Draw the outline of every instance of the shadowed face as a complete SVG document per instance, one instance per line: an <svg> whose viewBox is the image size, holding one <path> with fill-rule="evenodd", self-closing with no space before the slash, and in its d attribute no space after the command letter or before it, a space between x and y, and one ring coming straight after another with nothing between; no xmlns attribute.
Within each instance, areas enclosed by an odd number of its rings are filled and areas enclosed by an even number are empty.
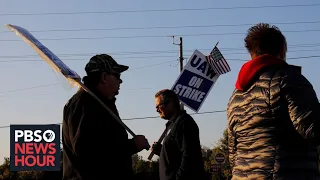
<svg viewBox="0 0 320 180"><path fill-rule="evenodd" d="M122 82L122 80L120 78L120 73L116 73L115 72L111 73L102 73L101 82L103 85L104 92L103 92L107 97L112 98L119 94L120 86L120 85Z"/></svg>
<svg viewBox="0 0 320 180"><path fill-rule="evenodd" d="M172 112L172 109L170 105L170 100L166 100L162 95L158 97L157 96L155 100L156 102L156 110L159 114L162 119L164 119L169 120L171 116Z"/></svg>

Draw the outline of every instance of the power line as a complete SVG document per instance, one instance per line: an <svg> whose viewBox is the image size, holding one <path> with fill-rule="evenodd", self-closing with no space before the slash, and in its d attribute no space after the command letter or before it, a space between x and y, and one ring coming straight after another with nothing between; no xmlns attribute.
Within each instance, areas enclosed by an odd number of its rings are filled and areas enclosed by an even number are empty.
<svg viewBox="0 0 320 180"><path fill-rule="evenodd" d="M43 85L35 86L24 88L11 90L3 92L0 92L0 94L10 93L14 92L27 90L39 88L53 86L61 84L62 83L51 83L53 84L49 84ZM155 64L148 65L146 66L142 66L140 67L127 70L128 71L130 71L144 68L160 65L172 62L175 62L173 61L168 61L164 62Z"/></svg>
<svg viewBox="0 0 320 180"><path fill-rule="evenodd" d="M145 56L127 57L123 57L117 58L118 60L121 59L142 59L159 58L174 58L177 56L171 55L161 55L157 56ZM39 59L27 59L23 60L20 59L16 60L0 60L0 63L7 63L24 62L43 62L43 60ZM300 50L288 51L288 53L295 52L313 51L320 51L320 49L304 49ZM63 61L86 61L89 59L78 59L80 58L72 59L64 59L63 57ZM246 52L239 52L237 53L224 53L224 55L228 55L245 54L249 54ZM209 49L197 49L200 50L211 50ZM168 53L178 53L176 52L165 52ZM183 50L186 51L195 51L193 50ZM185 56L189 56L192 54L188 54ZM234 60L233 61L237 59L230 59L232 60L230 61ZM15 57L13 58L17 58L19 57ZM24 57L20 57L18 58L22 58ZM137 68L140 69L141 67ZM187 59L186 57L185 59Z"/></svg>
<svg viewBox="0 0 320 180"><path fill-rule="evenodd" d="M61 83L54 83L52 84L42 85L30 87L18 89L6 91L4 92L0 92L0 94L3 94L13 92L27 90L32 89L45 87L52 86L60 84ZM143 66L136 68L130 70L134 70L150 67L160 65L168 63L178 61L176 60L172 61L168 61L160 63L148 65L147 66ZM287 58L287 60L302 59L309 58L313 58L320 57L320 54L319 56L315 55L316 56L305 56L297 57ZM245 62L249 60L235 59L229 59L227 60L234 61L240 61ZM128 71L130 71L129 69Z"/></svg>
<svg viewBox="0 0 320 180"><path fill-rule="evenodd" d="M43 62L43 60L37 59L29 59L25 60L5 60L1 61L0 59L0 63L4 63L23 62ZM127 71L129 71L151 67L165 64L170 63L177 61L178 60L169 60L171 61L167 61L155 64L148 65L135 68L131 68ZM140 58L173 58L177 56L146 56L144 57L127 57L123 59ZM286 59L300 59L309 58L320 57L317 55L313 56L304 56L300 57L288 58ZM229 58L226 60L231 61L248 61L248 59L239 59ZM86 59L62 59L65 61L84 61L88 59ZM312 50L304 50L290 51L292 52L311 51L319 51L320 49L314 49ZM249 54L247 53L231 53L234 54ZM186 59L188 58L183 58ZM224 55L226 55L225 53Z"/></svg>
<svg viewBox="0 0 320 180"><path fill-rule="evenodd" d="M117 58L117 60L122 59L138 59L155 58L173 58L177 56L169 55L171 56L167 56L161 55L163 56L147 56L133 57L129 57ZM0 60L0 64L2 61L2 63L11 62L44 62L43 60L37 59L29 59L23 60L19 59L17 60ZM66 61L88 61L88 59L78 59L80 58L74 59L64 59L64 58L61 60Z"/></svg>
<svg viewBox="0 0 320 180"><path fill-rule="evenodd" d="M139 69L151 67L165 64L171 63L176 61L177 60L172 60L170 61L163 62L161 63L153 64L149 65L136 68L134 68L130 70L130 69L126 71L130 71Z"/></svg>
<svg viewBox="0 0 320 180"><path fill-rule="evenodd" d="M0 93L4 93L20 91L25 90L37 88L43 87L56 85L60 83L53 83L55 84L51 84L36 86L25 88L20 89L12 90L5 92L0 92ZM226 112L226 110L219 110L217 111L213 111L197 113L191 113L190 115L208 114L223 112ZM159 118L159 116L151 116L149 117L139 117L133 118L121 119L124 120L133 120L144 119ZM303 57L299 57L287 58L288 60L291 59L298 59L307 58L320 57L320 56L305 56ZM4 128L8 128L11 126L0 126L0 129ZM247 60L240 60L243 61L249 61ZM57 123L60 124L62 123Z"/></svg>
<svg viewBox="0 0 320 180"><path fill-rule="evenodd" d="M139 10L126 10L106 11L99 11L93 12L95 11L79 12L55 12L35 13L8 13L0 14L0 16L35 16L42 15L40 16L47 15L66 15L87 14L104 14L125 13L135 13L156 12L167 12L188 11L197 11L218 10L225 10L246 9L251 9L272 8L279 8L300 7L313 7L320 6L320 4L293 4L291 5L275 5L255 6L248 6L228 7L215 7L195 8L187 8L167 9L159 9Z"/></svg>
<svg viewBox="0 0 320 180"><path fill-rule="evenodd" d="M123 59L142 59L159 58L176 58L176 56L172 55L164 56L166 55L163 55L159 56L147 56L131 57L127 57L117 58L118 60ZM23 60L20 59L16 60L0 60L0 63L9 63L34 62L44 62L43 60L39 59L29 59ZM72 59L64 59L63 57L63 61L86 61L89 59L78 59L80 58ZM311 51L320 51L320 49L312 49L310 50L305 50L289 51L292 52ZM239 54L245 54L247 55L249 53L240 52L238 53L224 53L224 55L229 55L234 54L232 55ZM157 64L153 64L150 66L154 66L168 63L176 61L177 60L171 60L173 61L169 61ZM140 69L145 67L137 67L139 68L134 68L134 70L136 69ZM237 61L237 59L231 59L231 61ZM191 54L187 54L186 56L191 56ZM133 69L130 68L129 70L133 70ZM183 59L187 59L189 58L185 58ZM149 65L148 67L150 67ZM228 59L229 61L229 58Z"/></svg>
<svg viewBox="0 0 320 180"><path fill-rule="evenodd" d="M219 24L213 25L215 24L207 25L191 25L171 26L161 26L141 27L133 27L105 28L99 28L79 29L57 29L37 30L30 30L30 32L72 32L91 31L104 31L123 30L136 30L155 29L171 29L190 28L200 28L219 27L226 27L245 26L250 26L255 24L253 23L251 24ZM320 23L320 21L301 21L299 22L273 22L275 23L270 22L270 24L278 25L282 25L301 24L315 24ZM0 33L10 33L10 31L0 31Z"/></svg>
<svg viewBox="0 0 320 180"><path fill-rule="evenodd" d="M148 117L141 117L129 118L121 119L125 121L132 120L139 120L148 119L161 118L158 116L150 116ZM211 111L196 113L190 113L190 115L197 115L208 114L212 114L217 113L226 112L226 110L217 110L215 111ZM0 126L0 129L7 128L11 127L9 126ZM60 125L63 123L55 123L55 125Z"/></svg>
<svg viewBox="0 0 320 180"><path fill-rule="evenodd" d="M107 52L108 54L113 55L121 55L146 54L168 53L178 53L178 51L176 50L153 50L149 51L137 51L117 52ZM60 57L77 56L90 56L94 54L99 54L99 52L93 52L91 53L76 53L68 54L70 53L64 54L55 54ZM27 57L40 57L37 55L27 54L25 55L14 55L16 56L8 55L0 55L0 58L23 58L25 59ZM287 46L291 48L304 47L316 47L320 46L320 43L313 43L311 44L295 44L289 45ZM235 47L233 48L219 48L220 50L225 51L245 50L245 48L243 47ZM196 48L199 50L211 50L213 49L203 48ZM193 49L188 49L183 51L188 51L192 52L195 50ZM125 57L128 58L132 58L130 57ZM133 57L136 58L140 58L138 57ZM233 54L235 53L231 53L229 54ZM3 62L7 62L7 59L6 61Z"/></svg>
<svg viewBox="0 0 320 180"><path fill-rule="evenodd" d="M305 56L295 57L287 58L287 60L302 59L309 58L313 58L320 57L320 55L316 55L312 56ZM246 62L250 60L247 59L229 59L227 60L234 61L242 61Z"/></svg>
<svg viewBox="0 0 320 180"><path fill-rule="evenodd" d="M0 94L2 94L14 92L26 90L39 88L51 86L58 85L62 83L52 83L54 84L49 84L36 86L25 88L18 89L6 91L4 92L0 92ZM132 70L134 70L150 67L160 65L172 62L175 62L173 61L167 61L165 62L160 63L144 66L143 66L136 68L131 69ZM129 70L126 71L130 71L130 69Z"/></svg>
<svg viewBox="0 0 320 180"><path fill-rule="evenodd" d="M3 92L0 92L0 94L9 93L20 91L34 89L45 87L52 86L60 84L61 83L52 83L54 84L49 84L36 86L24 88L12 90L7 91Z"/></svg>
<svg viewBox="0 0 320 180"><path fill-rule="evenodd" d="M166 38L173 35L139 35L135 36L115 36L95 37L80 37L60 38L42 38L44 39L39 38L38 40L47 41L54 41L73 40L88 40L115 39L123 39L142 38ZM188 37L197 36L207 36L226 35L242 35L246 33L240 32L232 32L230 33L213 33L193 34L177 34L173 36L177 36ZM291 33L310 32L319 32L320 30L320 29L309 29L307 30L293 30L283 31L281 32ZM21 40L12 40L0 39L0 42L21 42Z"/></svg>

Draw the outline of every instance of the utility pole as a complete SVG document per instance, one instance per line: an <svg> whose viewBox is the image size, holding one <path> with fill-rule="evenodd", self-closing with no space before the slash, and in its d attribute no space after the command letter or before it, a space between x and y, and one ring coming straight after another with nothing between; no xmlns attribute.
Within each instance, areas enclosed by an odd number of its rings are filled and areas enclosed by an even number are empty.
<svg viewBox="0 0 320 180"><path fill-rule="evenodd" d="M182 72L183 68L183 59L184 61L183 54L183 44L182 37L179 37L179 44L174 43L174 36L172 36L173 38L173 44L175 45L179 45L179 59L180 69L180 73ZM180 103L181 110L184 110L184 107L182 103Z"/></svg>
<svg viewBox="0 0 320 180"><path fill-rule="evenodd" d="M179 44L176 44L174 41L174 36L172 36L173 40L173 44L175 45L179 45L179 55L180 69L180 73L182 72L183 68L183 60L184 60L183 56L183 52L182 37L179 38L180 41ZM158 141L159 144L160 142L160 145L166 135L168 130L167 127L164 132L162 134ZM152 151L148 158L150 160L151 160L154 154L154 151ZM184 110L184 106L180 101L180 106L181 110ZM168 128L171 129L172 123L171 126Z"/></svg>
<svg viewBox="0 0 320 180"><path fill-rule="evenodd" d="M180 73L183 69L183 59L184 61L183 54L183 50L182 41L182 37L178 38L180 39L179 48L180 46L179 50L180 48L180 58L179 56L180 64Z"/></svg>

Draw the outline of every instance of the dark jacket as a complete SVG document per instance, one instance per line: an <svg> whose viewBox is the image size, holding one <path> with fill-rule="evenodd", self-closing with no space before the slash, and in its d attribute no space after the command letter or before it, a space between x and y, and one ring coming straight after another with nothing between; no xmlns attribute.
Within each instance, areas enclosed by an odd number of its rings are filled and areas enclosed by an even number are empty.
<svg viewBox="0 0 320 180"><path fill-rule="evenodd" d="M233 179L319 179L317 145L319 145L320 121L320 109L318 100L316 94L308 80L301 73L301 68L290 65L269 55L263 55L246 63L242 68L239 74L236 87L230 99L227 110L228 120L228 128L229 158L232 169Z"/></svg>
<svg viewBox="0 0 320 180"><path fill-rule="evenodd" d="M83 90L81 89L72 97L64 107L63 118L62 136L63 144L63 180L83 180L106 179L132 179L132 161L131 156L137 152L137 149L132 139L128 139L128 135L125 129L100 105L96 99ZM97 91L93 90L93 91L115 114L119 116L115 103L115 99L111 100L104 99Z"/></svg>
<svg viewBox="0 0 320 180"><path fill-rule="evenodd" d="M199 180L203 178L204 170L204 166L202 158L201 147L199 137L199 131L198 127L196 123L191 116L186 113L186 111L182 111L166 123L167 128L172 122L173 124L171 129L168 133L164 140L161 150L159 162L160 180Z"/></svg>

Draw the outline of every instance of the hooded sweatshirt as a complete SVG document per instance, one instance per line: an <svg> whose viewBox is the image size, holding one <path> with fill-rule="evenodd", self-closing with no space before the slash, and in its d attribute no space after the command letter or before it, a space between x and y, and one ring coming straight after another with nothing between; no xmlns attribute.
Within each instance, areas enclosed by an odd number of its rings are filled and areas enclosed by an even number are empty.
<svg viewBox="0 0 320 180"><path fill-rule="evenodd" d="M247 90L254 82L264 70L272 66L276 66L287 65L285 61L268 54L264 54L264 55L257 56L257 57L249 61L243 65L238 75L237 81L235 87L236 85L236 89L243 91Z"/></svg>

